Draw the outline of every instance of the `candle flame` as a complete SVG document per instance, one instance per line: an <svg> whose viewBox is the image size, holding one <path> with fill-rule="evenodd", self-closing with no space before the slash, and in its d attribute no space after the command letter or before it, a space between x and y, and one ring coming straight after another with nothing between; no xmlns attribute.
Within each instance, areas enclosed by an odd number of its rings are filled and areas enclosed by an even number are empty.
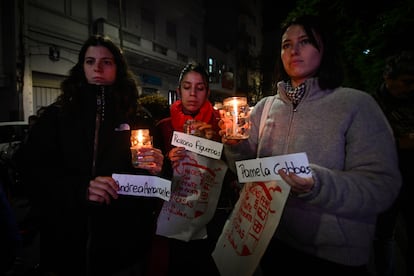
<svg viewBox="0 0 414 276"><path fill-rule="evenodd" d="M131 133L131 145L134 146L141 146L145 145L146 142L150 140L149 130L147 129L138 129L136 130L132 130Z"/></svg>

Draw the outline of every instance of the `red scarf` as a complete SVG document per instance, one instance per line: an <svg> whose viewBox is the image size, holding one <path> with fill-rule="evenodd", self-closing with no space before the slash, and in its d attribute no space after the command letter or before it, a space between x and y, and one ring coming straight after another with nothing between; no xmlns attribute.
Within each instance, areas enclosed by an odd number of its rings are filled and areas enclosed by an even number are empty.
<svg viewBox="0 0 414 276"><path fill-rule="evenodd" d="M177 131L183 132L183 127L185 122L190 119L190 120L193 119L207 123L210 123L213 113L213 107L209 101L207 99L201 107L197 115L194 118L193 116L184 114L182 110L182 104L181 100L177 100L171 105L170 110L170 112L171 116L173 129Z"/></svg>

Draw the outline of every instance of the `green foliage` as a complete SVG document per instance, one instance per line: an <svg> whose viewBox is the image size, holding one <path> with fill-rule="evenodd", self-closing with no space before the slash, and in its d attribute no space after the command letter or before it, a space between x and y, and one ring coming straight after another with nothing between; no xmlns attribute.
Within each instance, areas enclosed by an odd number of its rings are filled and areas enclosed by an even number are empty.
<svg viewBox="0 0 414 276"><path fill-rule="evenodd" d="M318 14L325 17L335 28L335 34L338 40L339 50L342 59L344 63L346 79L344 84L371 93L376 90L382 79L382 71L386 57L404 49L414 48L413 44L409 42L414 25L414 1L410 0L382 1L370 1L362 0L357 3L353 1L329 0L297 0L295 8L286 15L288 19L301 14ZM361 7L365 5L371 6L368 10ZM369 53L365 51L369 49Z"/></svg>
<svg viewBox="0 0 414 276"><path fill-rule="evenodd" d="M146 95L141 97L138 99L138 103L147 109L151 114L154 120L157 121L170 115L169 110L169 108L168 99L160 94L149 94L151 95Z"/></svg>

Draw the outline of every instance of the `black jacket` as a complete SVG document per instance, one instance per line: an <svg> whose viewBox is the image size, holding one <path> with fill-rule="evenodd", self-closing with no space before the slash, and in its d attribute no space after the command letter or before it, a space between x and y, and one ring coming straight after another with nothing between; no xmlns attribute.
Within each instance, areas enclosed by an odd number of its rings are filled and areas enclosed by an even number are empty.
<svg viewBox="0 0 414 276"><path fill-rule="evenodd" d="M74 112L57 104L53 104L45 109L35 126L31 129L27 140L19 152L18 165L22 180L29 192L34 209L39 216L41 228L41 270L51 270L67 275L83 275L86 265L86 255L90 261L91 269L95 270L95 260L99 269L95 275L107 275L141 261L148 254L151 238L154 232L157 215L161 205L160 199L140 197L121 196L108 205L92 203L87 200L87 189L89 182L93 177L92 172L96 115L96 94L92 91L85 91L83 98L80 102L81 107ZM147 174L145 170L134 169L131 165L130 144L130 130L121 130L120 124L128 124L131 128L144 127L151 127L148 122L140 126L139 120L132 122L119 119L112 104L112 91L107 91L102 122L100 126L96 164L96 176L110 176L114 173Z"/></svg>

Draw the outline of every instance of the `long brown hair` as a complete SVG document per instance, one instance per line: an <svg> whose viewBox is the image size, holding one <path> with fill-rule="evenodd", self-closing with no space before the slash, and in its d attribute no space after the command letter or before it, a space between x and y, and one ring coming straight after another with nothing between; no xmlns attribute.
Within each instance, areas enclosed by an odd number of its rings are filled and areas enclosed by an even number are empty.
<svg viewBox="0 0 414 276"><path fill-rule="evenodd" d="M72 109L76 109L80 100L80 96L89 85L87 81L83 67L86 52L89 47L94 46L102 46L108 49L112 53L117 68L115 81L111 88L115 91L114 96L116 109L118 114L123 114L122 117L131 118L136 115L138 95L137 79L131 70L130 70L122 51L109 37L101 35L92 35L83 45L78 55L78 62L71 68L69 75L61 84L62 93L58 98L56 102L63 106L71 106Z"/></svg>

